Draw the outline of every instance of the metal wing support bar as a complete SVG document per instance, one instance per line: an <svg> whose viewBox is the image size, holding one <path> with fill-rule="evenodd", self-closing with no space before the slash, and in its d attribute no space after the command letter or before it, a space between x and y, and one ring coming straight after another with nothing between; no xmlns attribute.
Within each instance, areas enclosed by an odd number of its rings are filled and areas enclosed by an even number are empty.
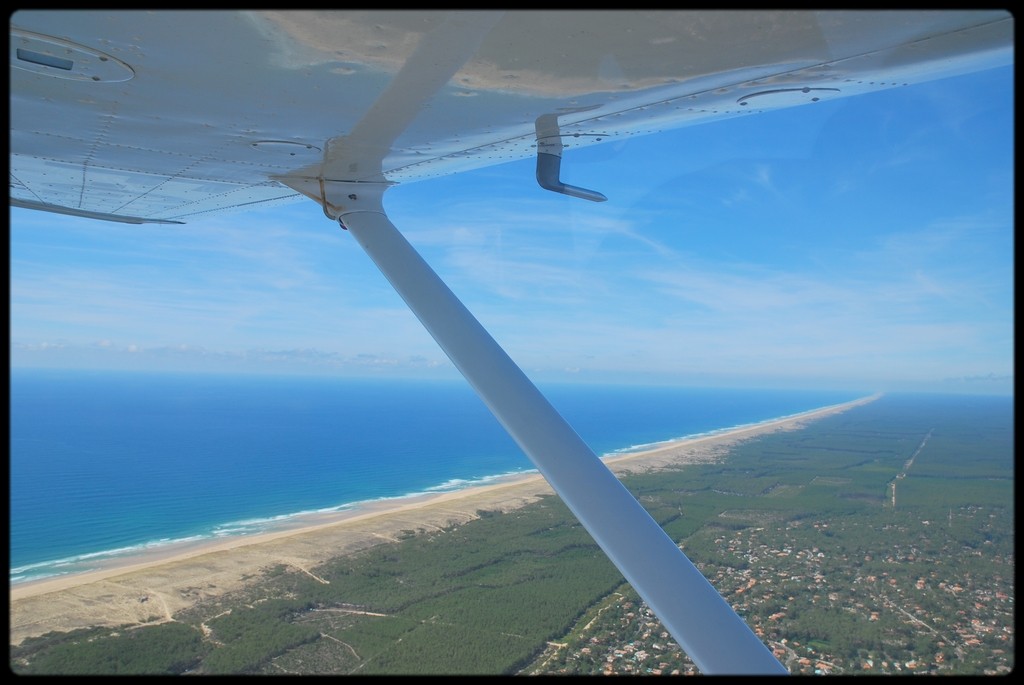
<svg viewBox="0 0 1024 685"><path fill-rule="evenodd" d="M786 670L663 530L576 433L387 218L382 203L384 184L337 183L347 200L338 220L354 237L474 389L636 591L641 595L703 674L788 674Z"/></svg>

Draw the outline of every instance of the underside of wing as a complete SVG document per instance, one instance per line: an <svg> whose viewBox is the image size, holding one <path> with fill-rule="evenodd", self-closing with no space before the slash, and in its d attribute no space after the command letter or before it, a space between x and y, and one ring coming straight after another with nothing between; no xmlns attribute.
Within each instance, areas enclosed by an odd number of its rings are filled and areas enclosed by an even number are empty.
<svg viewBox="0 0 1024 685"><path fill-rule="evenodd" d="M10 196L13 205L118 221L181 222L216 211L311 198L325 204L324 181L404 183L537 155L537 120L553 121L566 148L893 87L1012 62L1013 20L1006 12L371 12L215 12L19 11L11 17Z"/></svg>

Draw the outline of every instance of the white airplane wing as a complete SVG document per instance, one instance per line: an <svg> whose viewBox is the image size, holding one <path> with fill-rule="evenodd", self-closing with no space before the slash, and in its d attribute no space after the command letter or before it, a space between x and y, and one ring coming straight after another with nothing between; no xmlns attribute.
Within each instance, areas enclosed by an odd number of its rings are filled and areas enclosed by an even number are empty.
<svg viewBox="0 0 1024 685"><path fill-rule="evenodd" d="M778 661L568 425L395 229L382 206L388 186L536 156L538 181L545 188L600 202L601 192L565 185L559 178L561 155L574 147L894 87L1013 63L1013 18L1002 11L874 12L263 12L20 11L11 16L11 205L115 221L176 223L211 212L309 198L350 231L556 491L704 673L786 673Z"/></svg>
<svg viewBox="0 0 1024 685"><path fill-rule="evenodd" d="M548 122L547 140L573 147L924 81L1012 61L1013 19L1005 12L468 12L269 12L87 11L17 11L10 19L10 199L14 205L120 221L182 222L211 212L312 197L323 203L319 180L409 182L538 155L538 121Z"/></svg>

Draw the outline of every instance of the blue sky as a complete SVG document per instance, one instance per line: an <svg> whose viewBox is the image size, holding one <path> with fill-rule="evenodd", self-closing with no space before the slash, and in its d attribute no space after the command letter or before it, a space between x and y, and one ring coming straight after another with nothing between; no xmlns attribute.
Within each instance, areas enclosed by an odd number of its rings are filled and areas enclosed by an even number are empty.
<svg viewBox="0 0 1024 685"><path fill-rule="evenodd" d="M1013 68L999 70L566 151L562 180L605 193L610 201L598 204L552 194L536 186L532 159L394 188L384 198L391 219L534 380L852 389L1011 393L1013 368ZM287 207L211 218L181 226L131 226L11 209L11 367L453 377L458 374L355 243L308 200Z"/></svg>

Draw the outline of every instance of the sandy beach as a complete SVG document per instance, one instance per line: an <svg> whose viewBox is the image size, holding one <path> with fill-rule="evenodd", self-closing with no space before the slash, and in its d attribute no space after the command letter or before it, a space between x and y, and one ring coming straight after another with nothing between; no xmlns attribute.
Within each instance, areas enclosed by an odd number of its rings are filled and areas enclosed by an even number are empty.
<svg viewBox="0 0 1024 685"><path fill-rule="evenodd" d="M170 620L173 614L205 599L236 590L268 568L281 564L315 575L315 567L323 561L398 539L408 531L431 531L472 520L480 509L510 511L553 492L540 475L534 474L504 478L489 484L451 492L370 503L346 511L307 517L291 528L260 534L170 547L121 559L100 570L14 585L10 589L10 644L19 644L25 639L55 630L64 631L85 627L152 623ZM872 401L876 396L711 435L661 444L651 449L617 455L604 460L615 473L640 472L687 464L720 460L735 443L769 432L799 428L807 422Z"/></svg>

